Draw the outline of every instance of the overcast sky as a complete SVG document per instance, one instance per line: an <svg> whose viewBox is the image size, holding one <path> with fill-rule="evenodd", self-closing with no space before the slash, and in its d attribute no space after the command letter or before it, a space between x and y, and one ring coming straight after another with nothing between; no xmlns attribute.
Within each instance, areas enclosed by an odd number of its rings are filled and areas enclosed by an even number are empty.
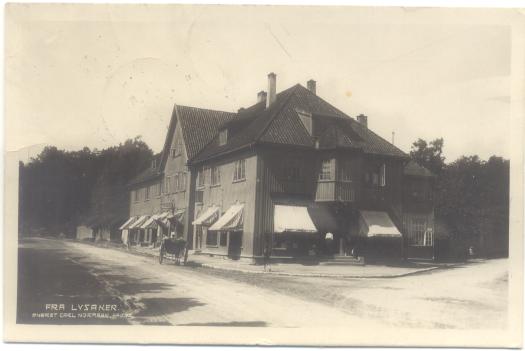
<svg viewBox="0 0 525 351"><path fill-rule="evenodd" d="M390 142L393 130L396 145L407 152L417 138L431 139L444 137L446 161L452 161L462 154L477 154L486 159L493 154L509 157L510 70L511 44L510 28L495 21L487 21L476 12L471 15L442 11L407 9L230 7L78 6L12 7L7 10L6 55L7 150L13 150L38 145L29 150L37 151L43 144L52 144L64 149L103 148L139 135L157 152L161 151L174 103L231 112L256 102L256 92L267 88L267 73L277 73L277 90L281 91L297 83L305 85L308 79L316 79L318 95L353 117L361 113L368 115L370 128Z"/></svg>

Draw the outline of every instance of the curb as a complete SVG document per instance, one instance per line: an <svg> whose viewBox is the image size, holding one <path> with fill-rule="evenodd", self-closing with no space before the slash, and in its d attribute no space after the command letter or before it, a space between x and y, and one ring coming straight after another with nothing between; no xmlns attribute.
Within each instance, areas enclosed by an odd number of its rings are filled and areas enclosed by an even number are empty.
<svg viewBox="0 0 525 351"><path fill-rule="evenodd" d="M280 276L303 277L331 278L362 279L381 279L398 278L420 274L427 273L436 270L449 268L455 265L439 266L434 266L420 269L410 272L386 275L373 275L369 276L365 275L340 274L318 273L296 273L273 271L274 272L248 270L236 268L222 267L206 263L197 262L189 260L187 266L199 267L229 272L233 272L249 274L262 274ZM144 257L158 257L158 254L145 252L132 249L129 250L124 247L114 246L103 246L93 242L86 242L74 240L67 240L67 241L90 245L106 249L112 249L131 254ZM166 259L171 260L171 258L167 258Z"/></svg>

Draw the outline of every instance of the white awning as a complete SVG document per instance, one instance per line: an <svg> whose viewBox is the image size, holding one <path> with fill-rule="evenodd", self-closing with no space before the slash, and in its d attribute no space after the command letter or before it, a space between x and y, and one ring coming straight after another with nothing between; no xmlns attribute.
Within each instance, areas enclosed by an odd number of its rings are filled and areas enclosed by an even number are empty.
<svg viewBox="0 0 525 351"><path fill-rule="evenodd" d="M242 229L243 223L243 212L244 204L235 204L230 207L224 214L224 215L217 220L208 230L214 231L223 230L229 230Z"/></svg>
<svg viewBox="0 0 525 351"><path fill-rule="evenodd" d="M219 207L215 206L212 206L208 208L208 209L204 211L193 221L193 225L203 225L208 226L214 223L217 219L219 215Z"/></svg>
<svg viewBox="0 0 525 351"><path fill-rule="evenodd" d="M137 217L130 217L126 222L119 227L119 230L123 230L128 229L129 225L133 223L133 222L137 220Z"/></svg>
<svg viewBox="0 0 525 351"><path fill-rule="evenodd" d="M156 220L162 215L158 214L155 214L157 215L153 215L143 223L140 227L142 229L152 228L156 228L157 225Z"/></svg>
<svg viewBox="0 0 525 351"><path fill-rule="evenodd" d="M402 236L400 232L392 221L390 217L386 212L374 211L360 211L361 217L359 232L361 235L369 237L400 237Z"/></svg>
<svg viewBox="0 0 525 351"><path fill-rule="evenodd" d="M147 220L149 216L145 215L144 215L142 216L141 216L134 222L130 225L129 225L128 229L139 229L137 228Z"/></svg>
<svg viewBox="0 0 525 351"><path fill-rule="evenodd" d="M316 233L318 232L309 214L306 206L277 205L274 205L274 232L277 233L289 232L312 233Z"/></svg>

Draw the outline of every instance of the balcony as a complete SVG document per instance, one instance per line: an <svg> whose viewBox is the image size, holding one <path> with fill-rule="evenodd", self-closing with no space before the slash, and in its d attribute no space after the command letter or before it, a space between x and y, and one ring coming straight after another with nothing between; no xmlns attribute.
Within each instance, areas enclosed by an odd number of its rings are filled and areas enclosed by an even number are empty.
<svg viewBox="0 0 525 351"><path fill-rule="evenodd" d="M355 188L354 183L350 182L338 181L318 181L317 184L315 200L321 202L339 201L340 202L354 202L356 199Z"/></svg>

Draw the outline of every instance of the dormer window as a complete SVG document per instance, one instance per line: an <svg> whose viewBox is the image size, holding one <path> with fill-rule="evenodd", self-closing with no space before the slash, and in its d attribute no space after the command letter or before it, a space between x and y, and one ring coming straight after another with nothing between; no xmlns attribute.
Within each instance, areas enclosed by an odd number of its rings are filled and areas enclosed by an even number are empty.
<svg viewBox="0 0 525 351"><path fill-rule="evenodd" d="M219 146L225 145L227 143L228 135L228 129L222 129L219 133Z"/></svg>
<svg viewBox="0 0 525 351"><path fill-rule="evenodd" d="M297 113L302 123L306 129L309 135L312 135L312 127L313 129L312 122L312 114L302 110L296 110Z"/></svg>

